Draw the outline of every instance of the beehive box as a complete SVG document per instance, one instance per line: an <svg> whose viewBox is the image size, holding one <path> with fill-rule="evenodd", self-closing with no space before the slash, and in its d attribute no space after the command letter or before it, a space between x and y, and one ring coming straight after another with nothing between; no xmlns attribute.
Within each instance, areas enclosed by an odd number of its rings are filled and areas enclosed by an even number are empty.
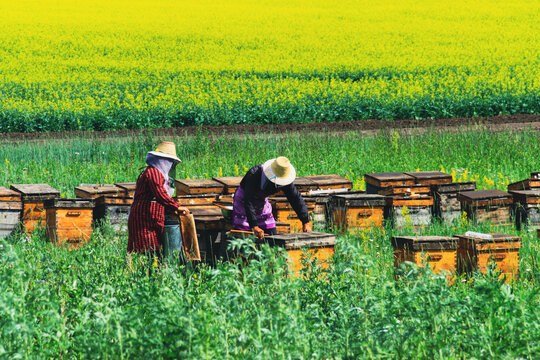
<svg viewBox="0 0 540 360"><path fill-rule="evenodd" d="M176 180L175 185L177 191L177 195L186 195L209 194L219 194L223 193L224 189L224 185L221 183L211 179L182 179L180 180Z"/></svg>
<svg viewBox="0 0 540 360"><path fill-rule="evenodd" d="M420 196L416 197L386 197L385 216L392 224L395 227L400 228L410 226L414 228L418 228L428 226L432 223L432 219L433 197L429 196Z"/></svg>
<svg viewBox="0 0 540 360"><path fill-rule="evenodd" d="M128 216L133 200L133 198L125 196L100 196L95 201L95 206L93 212L93 219L94 225L98 225L104 221L108 221L116 232L127 232Z"/></svg>
<svg viewBox="0 0 540 360"><path fill-rule="evenodd" d="M513 197L511 194L495 189L490 190L470 191L459 193L458 198L461 204L461 209L466 212L469 219L477 223L496 225L512 225L511 213L511 209L513 202Z"/></svg>
<svg viewBox="0 0 540 360"><path fill-rule="evenodd" d="M462 213L461 208L461 203L458 199L458 194L467 191L472 191L476 189L476 182L459 182L461 183L438 184L432 186L432 192L434 200L434 205L433 212L434 216L446 224L450 224L455 220L460 218Z"/></svg>
<svg viewBox="0 0 540 360"><path fill-rule="evenodd" d="M460 273L470 273L476 270L486 273L489 263L494 262L497 268L502 272L501 278L505 275L507 282L517 278L519 274L519 250L521 247L521 238L511 235L496 233L489 234L475 235L457 235L458 240L457 259L457 268ZM490 238L482 238L486 236Z"/></svg>
<svg viewBox="0 0 540 360"><path fill-rule="evenodd" d="M417 185L428 186L439 184L446 184L452 182L452 175L437 171L421 171L419 172L405 172L404 174L408 175L413 177Z"/></svg>
<svg viewBox="0 0 540 360"><path fill-rule="evenodd" d="M21 194L21 197L23 205L21 219L25 232L31 232L38 226L46 226L46 212L44 206L44 201L51 199L58 198L60 194L59 191L47 184L16 184L11 185L11 189Z"/></svg>
<svg viewBox="0 0 540 360"><path fill-rule="evenodd" d="M84 199L93 199L97 198L101 196L110 195L119 195L123 190L116 185L108 184L82 184L74 188L74 192L76 197Z"/></svg>
<svg viewBox="0 0 540 360"><path fill-rule="evenodd" d="M124 197L134 197L135 192L136 188L136 182L124 182L122 183L115 183L116 186L121 189L121 193L120 195Z"/></svg>
<svg viewBox="0 0 540 360"><path fill-rule="evenodd" d="M352 189L352 181L345 178L341 176L334 174L324 175L305 176L304 178L310 181L315 185L317 190L325 190L344 189L348 190Z"/></svg>
<svg viewBox="0 0 540 360"><path fill-rule="evenodd" d="M540 188L540 178L536 177L531 177L531 178L516 182L512 183L507 186L508 190L527 190ZM534 175L534 172L533 174L530 175Z"/></svg>
<svg viewBox="0 0 540 360"><path fill-rule="evenodd" d="M274 218L276 222L281 222L290 224L290 229L291 233L301 232L303 225L301 221L298 217L296 213L293 209L286 197L270 197L269 201L272 206ZM311 199L304 198L308 212L308 213L312 214L315 208L315 201Z"/></svg>
<svg viewBox="0 0 540 360"><path fill-rule="evenodd" d="M22 201L0 201L0 239L1 239L13 233L17 227L20 221L22 210Z"/></svg>
<svg viewBox="0 0 540 360"><path fill-rule="evenodd" d="M216 201L221 200L220 196L216 194L203 194L199 195L180 195L175 197L174 199L183 206L194 205L202 205L207 204L205 205L211 204Z"/></svg>
<svg viewBox="0 0 540 360"><path fill-rule="evenodd" d="M279 234L287 234L291 233L291 229L290 231L291 226L289 223L279 222L276 221L276 232Z"/></svg>
<svg viewBox="0 0 540 360"><path fill-rule="evenodd" d="M47 236L48 240L58 245L65 245L72 249L85 245L89 240L92 233L93 213L94 202L90 199L52 199L44 201L44 206L46 210Z"/></svg>
<svg viewBox="0 0 540 360"><path fill-rule="evenodd" d="M320 194L318 195L307 195L303 196L304 198L315 202L315 206L311 215L311 219L315 227L323 229L327 227L331 221L330 205L331 199L331 194Z"/></svg>
<svg viewBox="0 0 540 360"><path fill-rule="evenodd" d="M383 225L383 220L385 201L384 196L374 194L354 193L348 194L336 194L332 195L331 200L332 224L333 228L339 232L343 233L347 232L352 233L373 227L379 227Z"/></svg>
<svg viewBox="0 0 540 360"><path fill-rule="evenodd" d="M364 179L366 184L366 192L369 194L378 194L382 190L386 188L395 187L410 187L415 185L415 181L414 177L405 174L400 172L387 172L385 173L369 173L364 175Z"/></svg>
<svg viewBox="0 0 540 360"><path fill-rule="evenodd" d="M301 259L306 248L308 253L315 257L320 267L324 268L328 268L331 264L335 243L336 235L318 232L305 232L307 233L285 234L270 236L265 236L262 240L258 240L257 244L267 243L271 246L278 246L283 248L287 251L289 258L289 268L293 275L298 276L303 268Z"/></svg>
<svg viewBox="0 0 540 360"><path fill-rule="evenodd" d="M234 194L236 190L240 185L242 178L243 177L214 177L211 179L220 183L224 186L223 193L226 194Z"/></svg>
<svg viewBox="0 0 540 360"><path fill-rule="evenodd" d="M457 264L457 249L458 239L454 237L432 236L396 236L391 239L394 252L394 267L399 268L400 264L406 261L415 263L417 266L422 267L426 264L429 264L435 273L447 272L450 273L455 273Z"/></svg>
<svg viewBox="0 0 540 360"><path fill-rule="evenodd" d="M540 188L535 190L511 190L510 192L513 196L515 213L516 215L516 225L519 230L523 227L540 228Z"/></svg>

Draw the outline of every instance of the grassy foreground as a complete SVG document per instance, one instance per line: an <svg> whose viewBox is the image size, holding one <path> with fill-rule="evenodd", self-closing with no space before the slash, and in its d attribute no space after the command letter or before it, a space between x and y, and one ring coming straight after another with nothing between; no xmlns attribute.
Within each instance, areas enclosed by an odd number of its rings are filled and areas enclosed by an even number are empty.
<svg viewBox="0 0 540 360"><path fill-rule="evenodd" d="M445 278L410 266L397 271L404 279L395 282L390 237L394 234L410 234L412 230L374 232L339 238L333 267L322 279L317 265L297 280L284 275L284 258L266 247L250 265L224 263L214 267L184 268L171 263L154 276L145 276L145 257L126 257L127 236L114 236L106 226L94 233L90 246L71 252L48 244L42 231L28 237L21 235L0 242L0 358L120 358L131 359L166 358L340 359L369 358L385 359L536 358L540 350L539 240L531 233L503 227L498 231L522 236L523 246L520 252L520 281L504 285L494 274L476 275L471 282L458 280L450 287ZM493 133L471 130L456 134L436 132L411 137L392 133L371 137L350 133L309 135L287 134L246 137L214 137L202 133L194 137L173 138L183 161L179 173L193 178L241 174L250 166L277 155L289 155L300 175L334 173L349 176L360 189L364 172L383 171L444 170L455 174L456 180L477 179L480 187L505 189L507 182L524 178L540 167L539 132ZM141 137L132 139L72 139L0 144L0 185L46 182L59 189L66 196L73 196L73 187L81 183L135 181L146 152L154 147L159 139ZM434 226L425 230L425 234L452 235L470 230L489 231L460 221L448 227ZM242 241L236 245L249 249Z"/></svg>
<svg viewBox="0 0 540 360"><path fill-rule="evenodd" d="M276 123L399 118L440 118L522 113L540 113L540 68L537 54L540 6L536 0L497 1L493 0L444 2L433 0L379 2L367 1L258 1L236 0L224 2L214 0L192 1L142 0L56 1L2 0L0 10L0 132L19 132L89 129L147 128L204 124Z"/></svg>

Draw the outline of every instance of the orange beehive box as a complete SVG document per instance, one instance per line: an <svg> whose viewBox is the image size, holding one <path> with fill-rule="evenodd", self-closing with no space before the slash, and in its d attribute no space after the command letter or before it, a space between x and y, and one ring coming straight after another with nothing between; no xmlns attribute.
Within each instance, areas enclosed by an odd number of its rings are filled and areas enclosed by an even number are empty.
<svg viewBox="0 0 540 360"><path fill-rule="evenodd" d="M94 199L101 196L110 195L119 195L123 190L116 185L108 184L82 184L74 188L74 192L76 197L84 199Z"/></svg>
<svg viewBox="0 0 540 360"><path fill-rule="evenodd" d="M306 249L312 256L316 258L319 266L326 269L331 265L332 258L334 251L336 236L331 234L316 232L308 232L306 233L284 234L280 234L272 236L266 236L261 240L257 241L257 244L267 243L271 246L278 246L283 248L287 251L289 258L289 267L291 272L294 276L298 276L303 268L301 259Z"/></svg>
<svg viewBox="0 0 540 360"><path fill-rule="evenodd" d="M512 190L509 192L513 195L514 203L514 207L516 215L516 225L519 230L523 227L540 228L540 189L536 189L532 190Z"/></svg>
<svg viewBox="0 0 540 360"><path fill-rule="evenodd" d="M517 278L519 274L519 250L521 247L521 237L504 234L496 233L483 234L473 233L474 234L456 235L458 239L457 260L457 270L461 273L470 273L475 270L486 273L489 263L494 262L497 268L502 272L501 278L505 275L507 282Z"/></svg>
<svg viewBox="0 0 540 360"><path fill-rule="evenodd" d="M391 239L394 250L394 264L395 268L399 268L400 264L406 261L412 262L419 266L423 267L426 263L430 265L434 272L439 273L444 272L455 273L457 264L457 251L458 239L454 237L432 236L395 236Z"/></svg>
<svg viewBox="0 0 540 360"><path fill-rule="evenodd" d="M94 202L90 199L51 199L44 202L44 206L46 210L47 236L48 240L58 245L67 245L70 249L74 249L84 245L88 242L92 233L93 214Z"/></svg>
<svg viewBox="0 0 540 360"><path fill-rule="evenodd" d="M401 187L392 187L384 188L378 191L380 195L396 197L403 196L407 197L419 195L430 195L431 189L429 186L417 185L414 186Z"/></svg>
<svg viewBox="0 0 540 360"><path fill-rule="evenodd" d="M274 218L276 222L281 222L290 224L290 229L291 233L302 232L302 223L293 209L290 204L286 197L270 197L269 201L272 206ZM316 202L312 199L304 198L308 211L310 214L314 211Z"/></svg>
<svg viewBox="0 0 540 360"><path fill-rule="evenodd" d="M332 195L331 200L332 226L341 233L347 232L352 233L373 227L381 227L383 224L383 217L385 202L384 196L373 194L369 194L358 192L338 194Z"/></svg>
<svg viewBox="0 0 540 360"><path fill-rule="evenodd" d="M209 194L222 194L224 190L224 185L217 181L210 179L179 179L181 180L176 180L175 185L178 195L186 195Z"/></svg>
<svg viewBox="0 0 540 360"><path fill-rule="evenodd" d="M26 232L31 232L38 226L46 226L46 214L43 201L51 199L58 198L60 194L59 191L47 184L14 184L9 188L21 194L23 205L22 218L21 216L22 223Z"/></svg>
<svg viewBox="0 0 540 360"><path fill-rule="evenodd" d="M223 194L234 194L236 190L240 185L240 183L242 179L242 177L214 177L211 179L223 184L224 188Z"/></svg>
<svg viewBox="0 0 540 360"><path fill-rule="evenodd" d="M536 177L535 178L535 173L531 173L531 178L516 182L512 183L507 186L508 190L527 190L540 188L540 178Z"/></svg>
<svg viewBox="0 0 540 360"><path fill-rule="evenodd" d="M21 193L17 192L18 191L11 190L5 187L0 186L0 201L15 202L21 202Z"/></svg>
<svg viewBox="0 0 540 360"><path fill-rule="evenodd" d="M121 196L133 197L135 193L136 187L136 182L126 182L122 183L115 183L116 186L121 189L122 193Z"/></svg>
<svg viewBox="0 0 540 360"><path fill-rule="evenodd" d="M511 194L495 189L485 190L463 192L458 195L458 199L461 204L461 209L467 213L467 217L471 220L478 223L485 223L493 225L512 225L511 212L513 201L513 197Z"/></svg>
<svg viewBox="0 0 540 360"><path fill-rule="evenodd" d="M434 205L433 197L422 195L421 196L411 197L386 197L385 216L388 220L392 222L393 226L399 228L410 226L414 228L419 228L428 226L432 223L433 203Z"/></svg>

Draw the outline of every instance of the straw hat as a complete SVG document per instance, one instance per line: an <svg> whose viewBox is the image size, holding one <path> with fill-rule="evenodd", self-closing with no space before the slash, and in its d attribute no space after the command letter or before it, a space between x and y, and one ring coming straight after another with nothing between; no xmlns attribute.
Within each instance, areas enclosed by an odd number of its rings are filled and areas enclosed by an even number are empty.
<svg viewBox="0 0 540 360"><path fill-rule="evenodd" d="M177 157L176 152L175 144L171 142L161 142L158 146L156 150L148 152L150 154L160 157L173 160L177 162L181 162L181 160Z"/></svg>
<svg viewBox="0 0 540 360"><path fill-rule="evenodd" d="M296 170L291 164L288 158L284 157L280 157L266 161L263 165L263 170L265 175L269 180L277 185L282 186L287 185L293 182L296 176Z"/></svg>

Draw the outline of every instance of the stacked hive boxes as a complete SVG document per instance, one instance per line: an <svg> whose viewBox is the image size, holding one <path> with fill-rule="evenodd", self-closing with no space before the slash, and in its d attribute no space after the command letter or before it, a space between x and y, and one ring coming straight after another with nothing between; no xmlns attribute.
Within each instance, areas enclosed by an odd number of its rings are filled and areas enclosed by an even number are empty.
<svg viewBox="0 0 540 360"><path fill-rule="evenodd" d="M74 189L75 194L78 198L91 200L95 201L95 206L93 210L93 223L98 224L106 220L110 223L114 230L118 232L125 232L127 229L128 216L129 210L133 201L132 194L134 194L134 186L130 185L133 183L123 183L124 188L117 185L103 184L82 184Z"/></svg>
<svg viewBox="0 0 540 360"><path fill-rule="evenodd" d="M531 229L540 229L540 173L531 173L531 178L508 185L508 191L512 194L514 202L514 207L516 218L516 226L520 229L524 227L528 227Z"/></svg>
<svg viewBox="0 0 540 360"><path fill-rule="evenodd" d="M59 191L46 184L16 184L11 185L11 189L21 194L23 209L21 218L23 227L26 232L32 232L37 226L46 227L46 211L44 205L44 201L52 199L58 198L60 194Z"/></svg>
<svg viewBox="0 0 540 360"><path fill-rule="evenodd" d="M22 205L21 194L17 192L4 187L0 187L0 239L5 237L9 235L14 232L18 225L21 217Z"/></svg>
<svg viewBox="0 0 540 360"><path fill-rule="evenodd" d="M511 209L513 202L513 198L511 194L495 189L490 190L470 191L460 193L457 198L461 203L462 210L466 212L468 219L478 223L493 225L512 225Z"/></svg>

